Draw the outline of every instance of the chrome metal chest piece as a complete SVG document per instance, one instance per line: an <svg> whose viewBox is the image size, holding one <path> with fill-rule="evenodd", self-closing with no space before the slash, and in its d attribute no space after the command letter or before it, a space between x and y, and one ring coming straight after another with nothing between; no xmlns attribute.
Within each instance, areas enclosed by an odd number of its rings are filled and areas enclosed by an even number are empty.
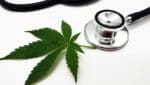
<svg viewBox="0 0 150 85"><path fill-rule="evenodd" d="M118 12L111 10L104 10L100 11L95 15L95 19L88 22L85 27L85 35L86 39L91 45L95 46L100 49L108 51L111 51L118 50L126 45L129 39L129 33L127 28L127 24L128 25L137 20L149 14L150 13L150 8L148 8L146 9L129 15L125 18L123 15ZM147 12L148 10L149 12Z"/></svg>

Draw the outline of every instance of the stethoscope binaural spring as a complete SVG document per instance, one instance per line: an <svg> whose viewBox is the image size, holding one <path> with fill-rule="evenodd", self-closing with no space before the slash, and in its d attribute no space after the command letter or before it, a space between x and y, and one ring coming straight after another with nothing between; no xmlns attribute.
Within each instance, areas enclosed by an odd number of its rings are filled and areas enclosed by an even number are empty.
<svg viewBox="0 0 150 85"><path fill-rule="evenodd" d="M97 1L99 0L46 0L38 2L27 4L22 4L12 3L6 0L0 0L0 5L4 8L11 11L24 12L32 11L41 9L45 8L58 4L62 4L73 5L77 5L75 6L79 5L83 5L92 3Z"/></svg>
<svg viewBox="0 0 150 85"><path fill-rule="evenodd" d="M125 17L121 14L119 12L112 10L102 10L96 13L94 20L89 21L86 25L85 28L85 36L87 41L92 45L100 49L107 51L111 51L118 50L125 46L127 43L129 39L129 33L127 27L129 25L141 18L142 18L150 14L150 7L138 12L136 12L131 14L126 17Z"/></svg>

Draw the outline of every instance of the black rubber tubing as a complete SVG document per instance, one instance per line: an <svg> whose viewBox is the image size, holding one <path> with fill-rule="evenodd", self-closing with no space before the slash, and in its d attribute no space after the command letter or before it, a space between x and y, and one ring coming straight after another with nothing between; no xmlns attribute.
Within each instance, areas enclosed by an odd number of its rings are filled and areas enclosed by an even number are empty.
<svg viewBox="0 0 150 85"><path fill-rule="evenodd" d="M147 8L141 11L133 13L127 16L130 17L131 17L132 20L131 23L137 21L137 20L146 16L150 14L150 7Z"/></svg>
<svg viewBox="0 0 150 85"><path fill-rule="evenodd" d="M29 4L17 4L11 3L5 0L0 0L0 2L1 6L2 6L6 9L12 11L24 11L22 12L28 11L32 11L42 9L47 7L52 6L60 2L57 0L47 0L33 3Z"/></svg>
<svg viewBox="0 0 150 85"><path fill-rule="evenodd" d="M18 4L9 2L5 0L0 0L0 5L6 9L11 11L24 12L33 11L45 8L58 4L62 4L76 6L90 4L90 3L98 1L99 0L47 0L33 3L29 4Z"/></svg>

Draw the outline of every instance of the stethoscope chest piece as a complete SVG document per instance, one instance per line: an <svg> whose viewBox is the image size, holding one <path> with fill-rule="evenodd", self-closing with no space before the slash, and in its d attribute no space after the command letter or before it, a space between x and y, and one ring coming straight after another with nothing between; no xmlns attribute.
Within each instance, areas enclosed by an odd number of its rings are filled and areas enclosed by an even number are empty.
<svg viewBox="0 0 150 85"><path fill-rule="evenodd" d="M86 39L88 42L89 43L97 47L97 48L105 50L110 51L118 50L126 45L129 39L129 35L128 30L126 26L126 21L124 17L119 13L115 11L109 10L101 10L103 11L99 11L95 16L95 19L88 22L85 27L85 35Z"/></svg>

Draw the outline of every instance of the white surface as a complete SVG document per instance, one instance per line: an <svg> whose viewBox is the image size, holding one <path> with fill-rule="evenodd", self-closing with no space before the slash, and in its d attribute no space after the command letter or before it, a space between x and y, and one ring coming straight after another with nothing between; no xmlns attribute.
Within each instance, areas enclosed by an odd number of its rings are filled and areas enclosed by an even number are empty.
<svg viewBox="0 0 150 85"><path fill-rule="evenodd" d="M129 27L130 35L130 40L126 47L121 50L114 52L106 52L99 50L89 50L85 49L85 54L80 54L80 65L78 81L77 85L150 85L150 40L149 35L150 37L150 17L142 22L137 23ZM71 7L62 5L58 5L50 8L39 11L26 13L21 13L11 12L7 11L0 7L0 57L2 57L13 51L16 47L24 45L28 43L36 40L36 38L29 34L24 32L24 31L36 29L43 27L52 27L60 31L60 25L62 19L70 23L72 26L74 33L83 32L78 42L82 44L87 44L85 40L83 30L84 30L84 26L89 20L93 18L94 14L98 11L106 8L110 9L114 9L126 15L133 12L144 8L150 6L149 0L103 0L96 3L88 6L76 7ZM23 85L30 72L35 65L42 59L40 58L37 59L21 61L0 61L0 85ZM50 75L44 80L36 85L75 85L72 75L68 69L64 58L62 60L54 72Z"/></svg>

